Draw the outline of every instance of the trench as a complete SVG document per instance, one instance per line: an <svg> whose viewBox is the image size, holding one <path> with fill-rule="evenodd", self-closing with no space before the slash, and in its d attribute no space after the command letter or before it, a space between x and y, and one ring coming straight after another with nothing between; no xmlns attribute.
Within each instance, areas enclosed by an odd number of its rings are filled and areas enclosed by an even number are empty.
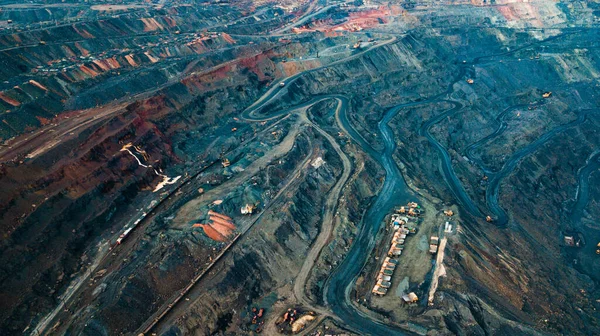
<svg viewBox="0 0 600 336"><path fill-rule="evenodd" d="M378 124L378 129L382 136L384 143L384 149L382 153L375 152L364 140L352 126L347 116L347 101L344 100L342 110L338 117L343 128L352 138L384 168L386 175L383 185L376 199L366 212L363 218L363 224L350 250L340 265L328 279L326 287L326 302L336 316L342 320L347 326L361 334L384 335L402 335L407 333L397 328L383 323L365 315L354 307L350 301L350 293L352 286L376 243L375 238L380 226L386 214L396 205L405 202L414 197L410 191L393 158L393 154L396 148L393 133L388 123L400 109L414 103L399 105L389 110Z"/></svg>

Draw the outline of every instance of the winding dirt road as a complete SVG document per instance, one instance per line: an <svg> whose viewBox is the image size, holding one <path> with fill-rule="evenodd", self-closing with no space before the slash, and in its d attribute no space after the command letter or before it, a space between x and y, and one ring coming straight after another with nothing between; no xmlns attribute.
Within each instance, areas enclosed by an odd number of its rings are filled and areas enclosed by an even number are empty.
<svg viewBox="0 0 600 336"><path fill-rule="evenodd" d="M317 130L321 135L327 139L343 162L343 173L329 193L324 208L323 215L323 219L319 235L308 253L296 279L294 285L294 294L297 300L302 304L317 310L322 314L326 314L326 310L317 308L307 299L305 292L305 288L307 280L311 273L313 267L324 246L329 242L334 226L334 216L341 192L349 177L352 169L352 165L346 154L342 150L339 145L332 136L313 123L310 125ZM337 98L338 104L336 111L337 115L342 107L342 101Z"/></svg>

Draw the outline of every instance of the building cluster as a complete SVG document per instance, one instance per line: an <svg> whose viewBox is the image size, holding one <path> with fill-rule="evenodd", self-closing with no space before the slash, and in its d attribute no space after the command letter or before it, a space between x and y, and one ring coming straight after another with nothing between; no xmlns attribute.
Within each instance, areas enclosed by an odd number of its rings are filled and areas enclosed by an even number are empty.
<svg viewBox="0 0 600 336"><path fill-rule="evenodd" d="M402 254L406 238L410 234L416 233L417 220L422 211L419 205L414 202L410 202L407 206L403 206L392 215L390 223L393 234L389 250L387 256L384 260L377 277L377 281L371 292L376 295L385 295L391 286L392 277L399 262L399 258ZM414 302L418 299L414 293L410 293L410 299L406 302Z"/></svg>

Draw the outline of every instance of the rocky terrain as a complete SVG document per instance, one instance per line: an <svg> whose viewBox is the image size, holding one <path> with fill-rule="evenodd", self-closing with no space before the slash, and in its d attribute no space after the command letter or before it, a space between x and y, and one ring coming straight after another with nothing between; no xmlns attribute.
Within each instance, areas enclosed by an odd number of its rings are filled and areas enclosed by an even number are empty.
<svg viewBox="0 0 600 336"><path fill-rule="evenodd" d="M0 2L0 260L0 335L250 335L254 334L345 335L596 335L600 333L600 226L600 84L600 3L593 1L263 1L117 0ZM387 294L380 297L371 292L391 240L390 215L408 202L417 202L421 211L415 232L407 237ZM430 236L439 236L444 242L434 257L429 254ZM419 297L417 303L402 302L409 291Z"/></svg>

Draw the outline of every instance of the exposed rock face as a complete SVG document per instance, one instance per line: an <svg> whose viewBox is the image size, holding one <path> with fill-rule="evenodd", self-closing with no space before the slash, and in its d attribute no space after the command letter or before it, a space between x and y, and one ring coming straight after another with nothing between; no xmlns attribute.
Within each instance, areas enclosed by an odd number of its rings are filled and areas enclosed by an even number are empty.
<svg viewBox="0 0 600 336"><path fill-rule="evenodd" d="M290 307L316 312L315 332L326 326L343 331L343 321L333 320L336 305L344 303L381 325L429 334L598 334L599 232L599 93L600 60L596 24L600 11L596 3L541 1L533 3L518 2L352 3L269 1L215 2L42 2L0 5L0 233L0 334L14 335L42 333L104 335L153 331L166 334L246 334L260 329L272 336L280 330L275 322ZM382 164L384 157L397 164L415 199L424 198L433 212L452 205L457 209L459 230L450 234L444 260L447 276L441 278L434 306L399 306L402 315L373 307L366 283L360 283L334 302L326 301L332 275L344 269L343 261L357 242L380 242L386 228L368 227L366 218L391 175ZM236 229L218 242L191 225L209 221L209 209L231 217ZM407 287L425 291L432 275L423 270L424 280L406 279ZM381 119L388 116L395 148L380 128ZM267 314L252 323L252 307L265 307ZM347 277L366 281L371 266ZM352 262L363 264L376 257L369 251ZM565 235L580 240L580 247L565 246ZM250 217L239 212L247 203L257 207ZM376 232L364 241L362 233Z"/></svg>
<svg viewBox="0 0 600 336"><path fill-rule="evenodd" d="M230 117L239 111L237 107L247 105L254 99L269 77L279 72L270 57L251 57L236 59L233 65L209 67L208 71L195 73L159 89L155 96L135 103L83 110L83 116L99 114L105 117L87 128L65 133L69 140L52 144L50 148L42 152L7 154L6 159L21 160L25 162L4 162L0 183L7 192L2 194L2 229L10 238L3 243L3 281L7 318L15 304L23 303L29 307L21 312L28 315L51 306L59 293L57 289L66 287L71 279L70 275L86 268L93 259L99 243L106 244L100 237L105 233L118 231L133 217L140 213L135 204L142 204L145 209L159 193L152 192L161 180L153 169L161 169L170 175L179 175L186 166L195 171L191 160L198 158L214 160L220 151L229 151L239 140L218 138L211 132L226 129L218 120L226 116ZM142 167L130 154L121 150L127 142L141 147L147 155L142 161L151 168ZM54 122L63 123L80 115L75 113L65 117L59 116ZM137 89L135 84L123 82L136 77L132 76L121 80L121 84ZM196 62L188 63L192 67L207 66ZM279 52L273 49L271 57L279 57ZM31 292L35 285L45 289ZM298 44L299 50L312 47ZM120 94L111 89L104 94ZM23 277L12 277L21 271ZM26 321L24 316L13 320ZM18 296L8 294L18 292Z"/></svg>

